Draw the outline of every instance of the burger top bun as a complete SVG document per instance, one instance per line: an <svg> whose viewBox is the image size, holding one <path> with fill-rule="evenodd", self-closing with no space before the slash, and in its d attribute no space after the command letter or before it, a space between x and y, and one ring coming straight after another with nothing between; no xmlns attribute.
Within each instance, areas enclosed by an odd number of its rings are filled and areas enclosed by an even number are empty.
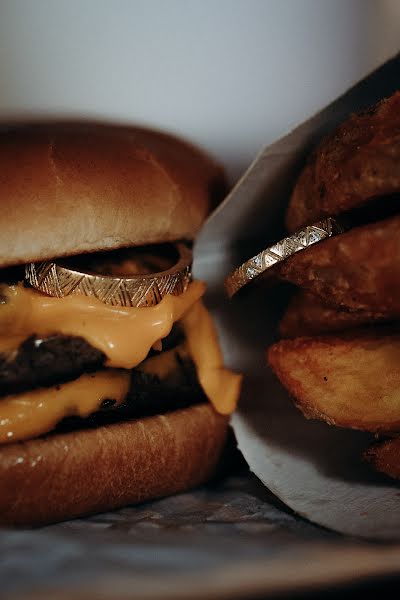
<svg viewBox="0 0 400 600"><path fill-rule="evenodd" d="M86 124L63 124L16 126L0 134L0 198L2 214L0 244L0 267L82 253L184 239L193 239L206 217L223 197L226 187L223 171L211 158L195 147L171 135L141 128Z"/></svg>
<svg viewBox="0 0 400 600"><path fill-rule="evenodd" d="M165 414L112 424L106 426L68 432L1 447L0 456L0 524L18 526L42 525L88 514L96 513L169 495L194 487L207 480L214 474L227 438L228 418L215 412L209 402Z"/></svg>

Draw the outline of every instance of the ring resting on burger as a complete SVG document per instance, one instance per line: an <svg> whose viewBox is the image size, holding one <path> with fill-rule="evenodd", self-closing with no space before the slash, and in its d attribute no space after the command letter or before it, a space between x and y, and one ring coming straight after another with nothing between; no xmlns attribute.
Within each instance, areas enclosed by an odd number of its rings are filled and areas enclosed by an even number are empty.
<svg viewBox="0 0 400 600"><path fill-rule="evenodd" d="M42 383L50 387L23 390L15 394L5 388L5 396L1 396L2 414L0 421L0 444L31 438L50 431L63 419L76 416L85 418L97 411L105 401L118 410L133 393L131 386L137 387L136 369L146 368L147 360L153 348L162 350L162 342L169 334L177 321L184 335L189 361L195 369L204 399L208 398L219 413L228 414L233 411L239 394L241 377L224 368L222 355L211 318L201 301L205 288L203 282L187 282L179 295L177 285L163 295L157 304L145 307L121 306L116 303L106 302L93 294L73 293L56 296L21 285L2 285L3 301L0 314L0 354L4 363L12 368L12 363L30 339L34 340L33 346L44 343L56 334L70 340L86 341L90 348L97 350L104 359L94 355L96 372L88 365L77 379L70 381L61 375L60 384L52 387L52 381ZM178 265L189 272L191 252L182 248L179 253ZM146 275L149 281L159 280L159 273ZM105 287L110 279L122 281L123 277L105 277ZM103 275L90 275L99 281ZM44 286L45 275L38 285ZM195 387L190 394L196 399ZM175 268L170 267L169 276ZM159 352L160 357L166 353Z"/></svg>
<svg viewBox="0 0 400 600"><path fill-rule="evenodd" d="M191 278L192 251L184 244L178 243L173 245L177 252L178 258L175 264L165 270L149 273L141 273L124 276L115 276L111 274L86 271L78 266L77 268L71 268L66 261L47 261L39 263L30 263L26 265L25 272L26 279L31 286L47 295L59 298L77 294L94 297L107 304L131 307L145 307L157 305L165 295L180 295L186 290Z"/></svg>
<svg viewBox="0 0 400 600"><path fill-rule="evenodd" d="M241 377L225 370L212 321L201 301L206 285L191 279L191 246L207 217L223 199L228 187L222 167L199 148L164 132L129 126L61 122L11 127L0 137L1 187L4 218L0 246L0 524L33 526L82 516L177 493L201 484L215 473L227 437L228 415L235 409Z"/></svg>

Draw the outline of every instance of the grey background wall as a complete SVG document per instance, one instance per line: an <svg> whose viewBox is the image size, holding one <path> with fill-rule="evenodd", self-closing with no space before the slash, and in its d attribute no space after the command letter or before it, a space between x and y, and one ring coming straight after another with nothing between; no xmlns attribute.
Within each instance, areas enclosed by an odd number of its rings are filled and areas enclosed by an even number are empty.
<svg viewBox="0 0 400 600"><path fill-rule="evenodd" d="M47 0L0 0L0 120L48 115L78 115L149 124L182 133L215 153L226 165L232 178L236 178L263 145L272 141L324 105L400 47L400 3L395 0Z"/></svg>

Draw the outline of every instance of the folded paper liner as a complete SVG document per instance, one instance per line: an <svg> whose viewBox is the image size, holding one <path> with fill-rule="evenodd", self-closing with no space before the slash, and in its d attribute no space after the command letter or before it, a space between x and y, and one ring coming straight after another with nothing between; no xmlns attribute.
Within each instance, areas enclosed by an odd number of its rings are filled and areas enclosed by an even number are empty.
<svg viewBox="0 0 400 600"><path fill-rule="evenodd" d="M298 514L318 524L345 534L383 540L400 540L400 484L373 472L371 468L362 462L361 454L374 440L372 435L331 427L325 424L306 420L290 399L267 366L265 349L275 340L277 322L285 301L283 292L255 286L229 302L224 297L221 280L245 259L282 237L283 214L294 182L308 153L325 132L330 131L351 113L371 105L394 92L399 85L397 76L400 60L399 55L358 84L343 96L286 136L262 151L225 202L209 221L197 243L196 254L199 258L196 275L211 281L211 301L214 305L223 346L229 365L245 373L245 384L239 409L232 421L239 447L252 470L271 491Z"/></svg>

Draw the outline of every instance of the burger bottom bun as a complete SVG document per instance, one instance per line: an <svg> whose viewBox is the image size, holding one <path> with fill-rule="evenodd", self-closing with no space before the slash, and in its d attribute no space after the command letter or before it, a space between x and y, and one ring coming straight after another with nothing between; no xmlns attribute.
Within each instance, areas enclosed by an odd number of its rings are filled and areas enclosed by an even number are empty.
<svg viewBox="0 0 400 600"><path fill-rule="evenodd" d="M195 486L207 480L214 472L225 443L227 434L228 418L217 414L209 404L202 404L166 414L92 429L52 435L48 437L5 446L0 449L0 524L19 526L37 526L109 510L176 493Z"/></svg>

